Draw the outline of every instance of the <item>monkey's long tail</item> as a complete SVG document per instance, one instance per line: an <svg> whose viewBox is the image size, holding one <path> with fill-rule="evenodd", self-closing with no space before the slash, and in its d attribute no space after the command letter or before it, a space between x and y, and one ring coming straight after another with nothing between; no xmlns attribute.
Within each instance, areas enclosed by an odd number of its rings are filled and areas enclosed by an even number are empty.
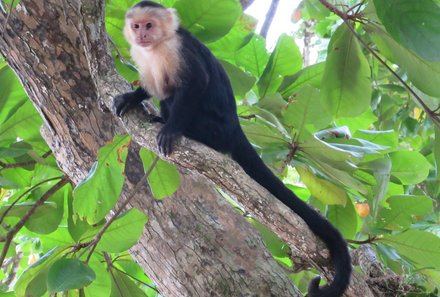
<svg viewBox="0 0 440 297"><path fill-rule="evenodd" d="M351 270L351 261L347 245L340 232L325 218L311 208L284 185L271 171L263 162L247 139L242 130L238 129L236 136L236 145L232 152L232 158L237 161L247 174L270 192L282 202L300 216L307 224L314 234L318 236L326 245L329 251L335 271L335 275L332 283L322 287L319 287L320 278L318 277L312 280L309 285L308 291L308 297L337 297L342 296L348 285L350 280Z"/></svg>

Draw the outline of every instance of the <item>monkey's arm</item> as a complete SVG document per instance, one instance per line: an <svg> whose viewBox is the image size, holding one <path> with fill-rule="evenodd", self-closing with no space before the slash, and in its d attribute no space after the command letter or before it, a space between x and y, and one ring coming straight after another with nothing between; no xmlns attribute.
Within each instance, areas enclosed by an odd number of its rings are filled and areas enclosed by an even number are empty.
<svg viewBox="0 0 440 297"><path fill-rule="evenodd" d="M138 87L135 91L126 93L118 96L114 98L113 105L113 110L112 110L114 114L120 117L126 113L129 110L139 105L143 100L151 98L151 97L142 87Z"/></svg>
<svg viewBox="0 0 440 297"><path fill-rule="evenodd" d="M193 93L194 87L182 87L177 89L173 95L172 101L172 105L169 111L169 116L164 125L157 136L157 140L159 148L163 154L168 155L172 152L174 142L180 137L191 122L193 120L196 113L200 98L200 94Z"/></svg>

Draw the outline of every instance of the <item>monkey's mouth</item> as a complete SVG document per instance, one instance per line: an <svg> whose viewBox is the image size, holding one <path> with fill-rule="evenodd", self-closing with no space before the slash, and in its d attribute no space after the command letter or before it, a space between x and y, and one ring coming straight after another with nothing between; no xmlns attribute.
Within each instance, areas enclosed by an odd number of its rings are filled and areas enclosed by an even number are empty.
<svg viewBox="0 0 440 297"><path fill-rule="evenodd" d="M139 40L138 39L137 44L142 47L147 47L151 45L152 43L152 41L146 40Z"/></svg>

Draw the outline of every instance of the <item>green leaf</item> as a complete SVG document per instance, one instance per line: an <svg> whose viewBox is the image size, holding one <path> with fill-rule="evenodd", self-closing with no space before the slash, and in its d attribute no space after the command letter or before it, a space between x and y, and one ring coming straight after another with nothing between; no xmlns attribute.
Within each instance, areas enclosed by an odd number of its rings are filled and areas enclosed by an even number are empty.
<svg viewBox="0 0 440 297"><path fill-rule="evenodd" d="M24 202L22 203L18 203L13 206L8 212L7 216L12 216L20 218L24 216L35 204L34 202ZM57 206L54 202L45 202L44 204L37 208L34 214L34 215L38 215L39 211L41 213L46 213L55 210ZM5 212L11 205L12 204L5 204L0 207L0 216L2 216Z"/></svg>
<svg viewBox="0 0 440 297"><path fill-rule="evenodd" d="M354 239L357 231L357 224L358 222L357 217L357 213L351 200L347 199L345 206L337 205L330 205L328 208L328 212L327 217L332 224L342 233L344 237L350 239Z"/></svg>
<svg viewBox="0 0 440 297"><path fill-rule="evenodd" d="M278 117L281 117L281 114L283 110L287 105L287 103L282 97L279 93L272 93L274 94L267 95L259 100L257 105L254 105L270 112Z"/></svg>
<svg viewBox="0 0 440 297"><path fill-rule="evenodd" d="M286 147L290 140L287 135L284 134L283 131L280 131L277 126L261 118L257 118L257 121L250 120L244 121L246 120L241 121L242 128L246 135L249 139L251 143L260 147Z"/></svg>
<svg viewBox="0 0 440 297"><path fill-rule="evenodd" d="M425 59L432 61L440 61L440 6L431 0L374 0L374 4L378 15L384 26L394 39L402 45L412 50Z"/></svg>
<svg viewBox="0 0 440 297"><path fill-rule="evenodd" d="M227 61L235 65L235 56L238 51L247 44L248 44L253 35L254 37L253 31L256 25L257 21L253 18L247 15L242 14L232 28L226 35L219 39L214 42L207 44L208 48L213 52L217 59Z"/></svg>
<svg viewBox="0 0 440 297"><path fill-rule="evenodd" d="M261 97L275 93L282 83L284 76L292 75L301 69L302 65L302 59L300 51L293 38L293 37L283 34L279 38L274 51L271 55L264 71L258 83L259 92Z"/></svg>
<svg viewBox="0 0 440 297"><path fill-rule="evenodd" d="M267 247L273 256L279 258L289 257L290 252L291 253L290 249L276 234L271 231L264 225L254 219L250 218L247 220L257 229L264 241Z"/></svg>
<svg viewBox="0 0 440 297"><path fill-rule="evenodd" d="M288 105L283 114L283 122L287 125L292 126L299 131L299 139L303 130L306 129L307 125L312 125L316 127L324 127L332 120L331 115L322 109L322 103L318 90L310 86L305 86L296 94L291 97ZM315 132L312 130L309 129L309 132Z"/></svg>
<svg viewBox="0 0 440 297"><path fill-rule="evenodd" d="M116 136L110 144L106 145L98 150L98 159L92 168L87 178L77 185L73 192L74 198L73 206L75 211L81 218L85 218L89 224L95 224L102 220L105 216L115 205L120 195L124 181L123 173L129 145L131 138L126 135L124 136Z"/></svg>
<svg viewBox="0 0 440 297"><path fill-rule="evenodd" d="M144 292L135 284L133 280L121 272L117 270L111 270L112 280L112 289L110 297L145 297Z"/></svg>
<svg viewBox="0 0 440 297"><path fill-rule="evenodd" d="M341 205L346 205L347 199L347 194L341 189L328 181L318 177L311 169L305 166L297 166L296 168L300 176L302 181L307 187L313 196L322 202L328 205L338 204Z"/></svg>
<svg viewBox="0 0 440 297"><path fill-rule="evenodd" d="M397 148L398 144L398 133L392 130L385 131L365 130L360 130L355 133L354 133L353 137L365 140L367 140L373 143L388 147L387 152L392 151L393 151Z"/></svg>
<svg viewBox="0 0 440 297"><path fill-rule="evenodd" d="M23 188L27 187L31 185L32 175L32 171L27 170L22 168L12 168L4 170L1 172L0 181L0 187L11 189L16 189Z"/></svg>
<svg viewBox="0 0 440 297"><path fill-rule="evenodd" d="M440 238L431 233L422 231L408 230L408 231L395 235L385 236L381 241L395 248L398 252L400 254L423 267L431 267L436 269L440 269Z"/></svg>
<svg viewBox="0 0 440 297"><path fill-rule="evenodd" d="M102 256L98 256L97 254L93 254L89 262L90 268L92 268L96 275L96 279L89 285L84 288L85 296L90 297L106 297L110 296L111 290L111 278L109 272L107 271L105 261Z"/></svg>
<svg viewBox="0 0 440 297"><path fill-rule="evenodd" d="M431 165L426 159L423 155L418 152L412 151L400 151L389 154L392 161L392 167L391 174L396 177L405 185L416 184L421 182L425 180L428 176Z"/></svg>
<svg viewBox="0 0 440 297"><path fill-rule="evenodd" d="M84 287L90 284L96 277L95 273L89 266L85 264L81 261L77 259L61 259L55 262L54 262L48 272L48 279L47 284L49 292L52 293L61 292L75 289L79 289Z"/></svg>
<svg viewBox="0 0 440 297"><path fill-rule="evenodd" d="M68 199L68 217L67 224L69 233L75 242L77 242L81 240L83 235L88 231L95 229L97 234L98 230L99 232L99 229L104 222L104 219L102 224L92 226L88 224L85 220L81 220L75 213L74 215L73 204L73 196L69 194Z"/></svg>
<svg viewBox="0 0 440 297"><path fill-rule="evenodd" d="M379 217L376 225L378 228L382 228L390 230L401 230L408 229L413 222L415 221L414 216L424 216L433 211L433 201L429 197L423 196L401 195L393 196L387 199L390 209L381 209L379 213Z"/></svg>
<svg viewBox="0 0 440 297"><path fill-rule="evenodd" d="M291 76L286 76L278 90L284 98L289 98L293 94L302 88L308 85L318 88L320 87L325 67L325 63L319 63L307 67L299 71Z"/></svg>
<svg viewBox="0 0 440 297"><path fill-rule="evenodd" d="M363 53L359 43L345 24L341 24L332 37L328 49L328 53L324 73L321 84L321 97L325 105L333 116L338 117L356 116L361 114L367 110L370 103L372 90L370 76L370 68L367 60Z"/></svg>
<svg viewBox="0 0 440 297"><path fill-rule="evenodd" d="M242 12L240 2L237 0L224 0L220 1L214 0L206 0L202 1L196 0L179 0L173 6L178 10L182 25L191 32L203 42L211 42L227 34L231 29Z"/></svg>
<svg viewBox="0 0 440 297"><path fill-rule="evenodd" d="M367 24L369 25L364 25L365 30L370 34L372 39L376 44L382 54L392 62L399 65L407 74L412 83L423 92L431 96L440 97L440 89L437 84L440 80L440 62L430 62L423 59L416 55L411 51L405 48L392 39L382 28L377 25Z"/></svg>
<svg viewBox="0 0 440 297"><path fill-rule="evenodd" d="M255 77L251 76L243 71L238 67L225 61L221 61L222 64L230 79L233 91L235 96L244 97L248 91L252 88L256 81Z"/></svg>
<svg viewBox="0 0 440 297"><path fill-rule="evenodd" d="M356 132L357 130L370 128L372 124L378 120L377 116L373 113L373 112L370 107L367 111L353 118L353 117L338 118L335 121L336 126L344 126L348 127L351 132Z"/></svg>
<svg viewBox="0 0 440 297"><path fill-rule="evenodd" d="M180 175L178 171L175 166L160 159L159 160L152 171L148 177L148 183L151 189L153 195L155 199L162 199L170 196L176 192L180 185ZM144 171L147 172L150 168L154 161L157 156L152 152L142 147L139 154L143 163Z"/></svg>
<svg viewBox="0 0 440 297"><path fill-rule="evenodd" d="M55 208L47 208L42 211L37 210L28 220L25 225L28 230L41 234L48 234L55 231L58 227L62 219L64 212L64 202L67 197L70 185L66 185L53 194L48 201L54 204ZM50 187L44 187L35 192L41 192L41 196L43 195L42 190L48 190Z"/></svg>
<svg viewBox="0 0 440 297"><path fill-rule="evenodd" d="M322 4L319 0L305 0L304 3L304 8L312 19L321 20L321 21L325 19L330 13L330 11L324 6Z"/></svg>
<svg viewBox="0 0 440 297"><path fill-rule="evenodd" d="M252 74L257 77L261 76L266 66L269 59L269 54L267 53L265 41L260 35L254 34L250 42L236 53L236 64Z"/></svg>
<svg viewBox="0 0 440 297"><path fill-rule="evenodd" d="M39 139L41 138L40 133L40 127L42 124L42 119L29 100L28 100L15 111L5 122L0 125L0 138L3 141L9 140L15 142L17 138L20 138L27 141Z"/></svg>
<svg viewBox="0 0 440 297"><path fill-rule="evenodd" d="M97 250L114 253L118 253L125 252L137 242L142 233L145 224L147 223L148 219L146 215L137 209L133 208L118 217L105 232L102 237L97 246ZM94 238L94 231L89 237L85 236L85 240Z"/></svg>
<svg viewBox="0 0 440 297"><path fill-rule="evenodd" d="M25 92L14 72L7 65L3 65L0 69L0 123L2 123L11 116L25 103L30 104Z"/></svg>
<svg viewBox="0 0 440 297"><path fill-rule="evenodd" d="M17 281L14 288L17 296L36 297L42 296L46 292L47 288L46 284L47 274L49 269L55 261L63 257L65 253L69 247L55 247L44 255L36 262L30 266L25 269L20 276Z"/></svg>

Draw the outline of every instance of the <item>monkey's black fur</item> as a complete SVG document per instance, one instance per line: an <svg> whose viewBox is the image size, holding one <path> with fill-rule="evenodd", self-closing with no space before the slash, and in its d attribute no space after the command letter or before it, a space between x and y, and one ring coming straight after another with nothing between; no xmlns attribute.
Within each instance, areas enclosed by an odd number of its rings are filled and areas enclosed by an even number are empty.
<svg viewBox="0 0 440 297"><path fill-rule="evenodd" d="M335 276L332 284L319 288L320 277L316 278L309 285L309 297L337 297L342 295L349 283L351 271L351 263L347 245L340 232L323 217L301 200L280 181L263 162L247 139L240 126L236 110L236 104L230 82L222 66L205 46L194 37L186 30L179 28L177 32L181 40L181 58L184 62L183 68L179 74L181 83L174 89L169 97L160 102L161 114L164 124L157 137L159 148L166 155L171 153L173 144L177 138L183 135L200 142L218 151L231 154L232 158L244 169L247 174L264 187L276 197L300 216L314 233L325 242L329 250L335 270ZM124 94L115 98L113 110L116 115L121 116L130 109L138 105L141 101L150 97L146 90L139 87L136 91ZM164 7L156 3L149 1L141 1L136 7Z"/></svg>

